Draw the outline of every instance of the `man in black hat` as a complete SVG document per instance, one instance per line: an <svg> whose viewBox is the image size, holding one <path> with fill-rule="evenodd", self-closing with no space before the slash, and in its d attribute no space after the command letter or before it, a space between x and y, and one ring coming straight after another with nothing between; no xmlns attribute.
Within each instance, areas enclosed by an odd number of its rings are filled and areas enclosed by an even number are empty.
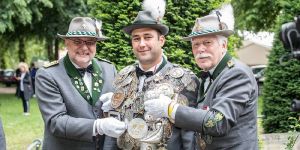
<svg viewBox="0 0 300 150"><path fill-rule="evenodd" d="M127 123L127 130L123 135L118 138L118 146L123 149L159 149L164 148L172 150L190 150L195 149L195 143L194 132L183 130L174 126L165 118L155 118L145 113L143 103L149 99L160 97L161 94L165 94L175 101L187 106L193 106L194 102L187 99L195 100L197 96L198 81L195 75L191 71L169 62L163 54L163 46L165 42L165 36L168 32L169 28L161 22L163 14L154 12L164 12L165 1L161 0L154 4L152 0L147 0L143 2L144 7L144 11L140 11L132 24L123 28L124 32L131 36L131 42L133 50L138 62L132 65L126 67L120 71L114 82L116 89L111 99L112 107L118 112L108 112L118 117L119 119ZM158 8L153 10L148 9L148 5L156 5L150 8ZM159 14L157 17L155 14Z"/></svg>
<svg viewBox="0 0 300 150"><path fill-rule="evenodd" d="M115 138L119 137L126 129L125 123L121 122L114 118L103 118L101 107L105 102L100 96L106 97L106 93L114 91L112 83L116 74L116 69L111 63L103 59L99 60L94 58L96 51L96 43L107 38L101 34L101 22L88 17L74 17L71 22L67 34L63 35L58 34L59 37L63 38L68 52L65 57L57 61L52 62L39 69L36 75L36 94L39 106L45 125L43 149L56 150L78 150L87 149L91 150L106 149L116 149L117 147Z"/></svg>
<svg viewBox="0 0 300 150"><path fill-rule="evenodd" d="M167 117L178 127L197 132L197 141L201 149L214 150L226 149L239 150L258 150L257 125L257 107L258 91L256 82L253 74L250 68L230 56L227 50L227 37L233 34L233 30L228 27L230 22L226 22L225 17L232 18L228 21L233 21L233 17L227 16L223 13L224 21L220 20L220 13L216 12L207 16L197 19L192 32L189 36L183 39L191 41L193 53L197 64L203 71L199 92L199 96L197 100L198 108L192 108L184 106L173 101L166 96L163 103L161 99L153 99L145 102L145 108L146 112L156 117ZM229 8L226 12L232 10L230 5L226 5L222 8ZM170 115L166 115L160 112L170 111Z"/></svg>

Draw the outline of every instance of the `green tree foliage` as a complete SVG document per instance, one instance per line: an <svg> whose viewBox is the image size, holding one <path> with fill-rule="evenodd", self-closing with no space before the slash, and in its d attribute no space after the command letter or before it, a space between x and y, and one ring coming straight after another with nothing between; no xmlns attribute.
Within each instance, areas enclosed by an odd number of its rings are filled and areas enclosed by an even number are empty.
<svg viewBox="0 0 300 150"><path fill-rule="evenodd" d="M237 20L236 22L236 26L241 30L245 30L257 32L260 31L272 31L276 24L276 19L279 13L283 6L287 5L289 3L285 0L257 0L253 1L245 0L231 0L232 4L234 8L235 16Z"/></svg>
<svg viewBox="0 0 300 150"><path fill-rule="evenodd" d="M120 0L103 0L99 1L95 0L89 0L88 6L92 8L91 14L97 18L101 19L103 22L103 26L104 34L110 38L109 40L102 42L98 45L98 50L97 55L102 58L105 58L115 63L118 69L120 69L134 62L135 58L131 46L129 36L122 32L122 28L130 24L137 15L138 11L142 11L141 4L142 0L130 0L126 1ZM166 37L166 42L164 46L165 55L167 56L169 61L179 64L196 72L200 71L194 62L194 59L192 55L190 42L181 41L181 37L186 36L191 32L195 19L207 15L212 10L219 7L225 0L212 0L208 1L196 0L167 0L166 12L164 18L163 17L164 24L168 25L170 29L169 33ZM234 42L238 41L238 38L231 38ZM236 45L230 44L230 48L232 48Z"/></svg>
<svg viewBox="0 0 300 150"><path fill-rule="evenodd" d="M233 2L239 28L244 29L251 29L255 31L262 31L266 30L275 32L276 34L272 50L269 56L269 60L267 69L265 73L265 78L263 94L263 113L265 116L263 123L264 131L268 133L279 132L286 132L291 130L290 125L295 123L288 119L290 117L298 117L296 113L290 111L290 107L291 101L296 98L300 99L300 62L294 59L285 60L281 64L279 60L282 56L289 53L284 49L280 40L279 39L279 32L282 24L284 23L293 21L293 17L300 14L300 5L299 1L291 0L277 0L273 1L269 0L258 0L254 3L246 0L233 0Z"/></svg>
<svg viewBox="0 0 300 150"><path fill-rule="evenodd" d="M17 44L18 50L19 61L25 61L26 57L25 48L25 43L27 39L33 35L32 30L34 26L31 26L32 23L40 21L42 17L41 10L42 8L51 7L51 4L49 0L41 0L43 1L37 0L16 0L12 1L8 0L2 0L0 3L0 14L1 12L0 19L0 37L1 43L7 43L6 46L2 45L1 50L3 54L10 49L13 45ZM1 61L3 61L6 59L2 58L6 55L1 55ZM6 66L0 66L1 68Z"/></svg>
<svg viewBox="0 0 300 150"><path fill-rule="evenodd" d="M45 50L47 50L47 53L50 60L57 59L58 53L58 49L59 41L56 37L56 33L66 33L70 21L73 17L80 16L86 16L88 10L86 7L87 0L75 0L71 1L53 0L2 0L0 3L0 13L1 11L0 20L0 36L1 50L0 63L0 68L5 68L7 67L4 56L8 56L13 47L18 49L17 53L19 57L15 62L22 61L27 61L32 56L26 56L26 46L31 46L29 42L38 38L40 40L39 43L44 43L43 41L45 40Z"/></svg>

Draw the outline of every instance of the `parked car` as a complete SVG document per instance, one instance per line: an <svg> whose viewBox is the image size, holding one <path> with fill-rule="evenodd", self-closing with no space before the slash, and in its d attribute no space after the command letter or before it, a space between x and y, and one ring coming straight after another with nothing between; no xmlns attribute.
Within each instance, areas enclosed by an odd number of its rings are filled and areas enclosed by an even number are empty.
<svg viewBox="0 0 300 150"><path fill-rule="evenodd" d="M15 71L12 69L7 69L0 71L0 82L6 85L7 86L11 86L11 84L16 84L18 82L15 75Z"/></svg>
<svg viewBox="0 0 300 150"><path fill-rule="evenodd" d="M263 83L265 78L264 79L264 74L265 68L268 66L264 65L254 65L256 66L251 66L252 71L257 82L259 83Z"/></svg>

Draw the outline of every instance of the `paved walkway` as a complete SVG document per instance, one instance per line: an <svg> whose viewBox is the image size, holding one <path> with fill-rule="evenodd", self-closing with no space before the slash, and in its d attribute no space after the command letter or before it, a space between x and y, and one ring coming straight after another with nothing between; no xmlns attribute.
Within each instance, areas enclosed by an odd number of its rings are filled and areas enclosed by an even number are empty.
<svg viewBox="0 0 300 150"><path fill-rule="evenodd" d="M271 134L263 134L262 133L261 138L263 141L263 149L261 150L285 150L286 146L288 142L288 137L292 134L286 133L273 133ZM300 150L300 137L298 137L298 139L295 144L293 148L293 150ZM300 134L299 132L298 135Z"/></svg>
<svg viewBox="0 0 300 150"><path fill-rule="evenodd" d="M0 94L14 94L16 91L16 87L0 87Z"/></svg>

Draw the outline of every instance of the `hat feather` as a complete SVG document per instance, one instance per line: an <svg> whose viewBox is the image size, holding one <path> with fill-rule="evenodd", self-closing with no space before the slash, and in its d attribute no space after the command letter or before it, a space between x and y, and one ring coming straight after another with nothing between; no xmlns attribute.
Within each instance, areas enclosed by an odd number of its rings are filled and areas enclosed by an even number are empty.
<svg viewBox="0 0 300 150"><path fill-rule="evenodd" d="M102 21L100 20L95 19L96 32L98 36L102 36L101 30L102 26Z"/></svg>
<svg viewBox="0 0 300 150"><path fill-rule="evenodd" d="M160 22L162 19L165 13L166 3L166 1L164 0L144 0L143 3L143 9L144 11L148 11L151 12L152 17L156 19L156 20Z"/></svg>
<svg viewBox="0 0 300 150"><path fill-rule="evenodd" d="M226 24L229 30L234 30L234 20L233 9L231 4L225 4L219 9L215 10L210 13L211 14L215 14L218 10L221 14L220 19L220 21Z"/></svg>

